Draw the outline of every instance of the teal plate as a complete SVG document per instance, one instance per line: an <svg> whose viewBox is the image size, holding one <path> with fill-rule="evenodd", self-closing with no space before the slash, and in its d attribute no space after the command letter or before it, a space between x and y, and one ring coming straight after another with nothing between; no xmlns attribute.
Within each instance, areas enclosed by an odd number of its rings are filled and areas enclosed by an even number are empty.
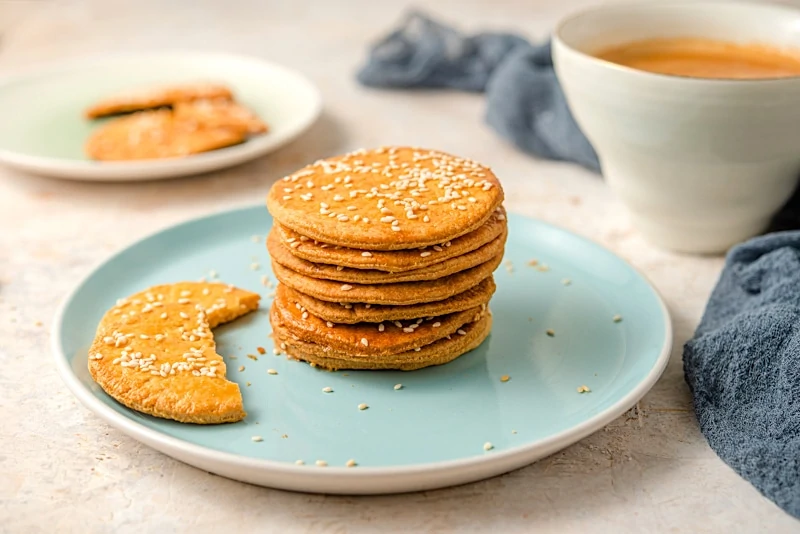
<svg viewBox="0 0 800 534"><path fill-rule="evenodd" d="M414 491L463 483L497 475L528 464L565 447L599 429L634 405L658 379L668 361L672 338L669 314L654 288L626 262L592 242L542 222L513 215L509 217L509 235L504 265L495 272L498 289L490 305L495 318L491 336L477 349L447 365L410 372L327 372L273 355L267 311L271 289L261 285L262 275L272 276L263 238L273 221L262 206L208 216L169 228L131 245L95 269L66 300L54 323L53 346L58 370L69 388L86 406L111 425L161 452L210 472L251 483L299 491L360 494ZM261 310L214 331L219 353L225 356L229 378L240 384L248 417L240 423L214 426L181 424L140 414L115 402L92 381L87 370L87 350L101 316L117 299L156 284L198 279L214 270L223 281L263 294ZM349 458L358 462L355 468L344 467ZM316 467L316 460L326 461L328 468ZM264 356L257 353L259 345L268 349ZM358 410L359 403L368 403L369 410ZM576 391L585 384L591 392Z"/></svg>

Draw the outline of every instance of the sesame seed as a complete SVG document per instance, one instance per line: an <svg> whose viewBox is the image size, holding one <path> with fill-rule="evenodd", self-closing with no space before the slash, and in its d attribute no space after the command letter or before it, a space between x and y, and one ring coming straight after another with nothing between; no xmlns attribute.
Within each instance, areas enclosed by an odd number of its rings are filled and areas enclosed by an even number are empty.
<svg viewBox="0 0 800 534"><path fill-rule="evenodd" d="M404 329L403 327L403 332L408 333L412 333L414 332L414 328L412 327L405 327Z"/></svg>
<svg viewBox="0 0 800 534"><path fill-rule="evenodd" d="M295 463L296 465L301 466L305 464L305 462L303 460L299 459L295 461Z"/></svg>
<svg viewBox="0 0 800 534"><path fill-rule="evenodd" d="M344 197L341 195L338 194L333 197L334 202L335 201L340 201L344 200Z"/></svg>
<svg viewBox="0 0 800 534"><path fill-rule="evenodd" d="M428 215L426 215L423 217L423 221L426 223L430 222L430 219Z"/></svg>
<svg viewBox="0 0 800 534"><path fill-rule="evenodd" d="M262 442L263 440L264 439L260 436L256 435L257 436L252 436L251 439L254 442Z"/></svg>
<svg viewBox="0 0 800 534"><path fill-rule="evenodd" d="M460 335L464 336L468 333L462 329L460 329L456 332Z"/></svg>
<svg viewBox="0 0 800 534"><path fill-rule="evenodd" d="M290 195L284 195L283 198L283 200L289 200L293 197Z"/></svg>
<svg viewBox="0 0 800 534"><path fill-rule="evenodd" d="M218 275L217 271L213 270L213 269L209 271L209 277L212 278L217 278L218 276ZM162 300L162 298L158 298L158 300ZM161 295L158 296L161 297Z"/></svg>
<svg viewBox="0 0 800 534"><path fill-rule="evenodd" d="M179 314L181 318L188 319L189 317L189 315L184 312L180 312Z"/></svg>
<svg viewBox="0 0 800 534"><path fill-rule="evenodd" d="M614 315L612 319L613 321L613 322L617 323L621 322L623 318L622 317L621 315Z"/></svg>
<svg viewBox="0 0 800 534"><path fill-rule="evenodd" d="M190 303L190 300L187 298L181 298L176 301L180 304L186 304Z"/></svg>
<svg viewBox="0 0 800 534"><path fill-rule="evenodd" d="M362 337L360 341L362 345L367 346L369 345L369 343L367 339Z"/></svg>
<svg viewBox="0 0 800 534"><path fill-rule="evenodd" d="M433 249L438 252L442 252L443 250L444 249L440 246L437 245L433 246Z"/></svg>
<svg viewBox="0 0 800 534"><path fill-rule="evenodd" d="M358 409L362 411L367 409L369 408L367 404L366 403L362 403L358 405Z"/></svg>
<svg viewBox="0 0 800 534"><path fill-rule="evenodd" d="M484 442L483 448L485 451L489 451L493 449L494 447L492 443L490 442L486 442L485 444Z"/></svg>
<svg viewBox="0 0 800 534"><path fill-rule="evenodd" d="M326 324L328 327L333 327L334 325L335 324L330 321L327 321Z"/></svg>
<svg viewBox="0 0 800 534"><path fill-rule="evenodd" d="M239 372L243 372L245 370L245 366L243 365L241 365L238 369Z"/></svg>
<svg viewBox="0 0 800 534"><path fill-rule="evenodd" d="M256 262L255 262L251 264L250 267L251 270L257 270L260 268L260 264Z"/></svg>
<svg viewBox="0 0 800 534"><path fill-rule="evenodd" d="M322 460L318 460L315 462L318 467L325 467L328 465L326 461Z"/></svg>
<svg viewBox="0 0 800 534"><path fill-rule="evenodd" d="M421 257L427 257L431 255L432 253L429 251L425 251L420 254Z"/></svg>
<svg viewBox="0 0 800 534"><path fill-rule="evenodd" d="M346 467L355 467L357 464L354 459L350 459L345 463Z"/></svg>
<svg viewBox="0 0 800 534"><path fill-rule="evenodd" d="M583 394L581 393L586 393L591 392L591 391L589 387L585 385L582 385L577 388L577 392Z"/></svg>
<svg viewBox="0 0 800 534"><path fill-rule="evenodd" d="M150 339L150 336L146 334L140 334L139 338L145 340Z"/></svg>
<svg viewBox="0 0 800 534"><path fill-rule="evenodd" d="M432 325L433 328L439 328L441 326L441 322L437 322L439 321L435 322Z"/></svg>
<svg viewBox="0 0 800 534"><path fill-rule="evenodd" d="M388 216L381 217L380 221L386 223L391 223L397 220L393 216L389 215L386 215Z"/></svg>
<svg viewBox="0 0 800 534"><path fill-rule="evenodd" d="M399 226L391 226L392 231L400 231L400 230Z"/></svg>
<svg viewBox="0 0 800 534"><path fill-rule="evenodd" d="M350 211L354 211L358 209L357 206L350 205L349 207L348 205L346 209Z"/></svg>
<svg viewBox="0 0 800 534"><path fill-rule="evenodd" d="M354 288L353 287L353 286L348 284L344 284L339 288L343 291L348 291Z"/></svg>
<svg viewBox="0 0 800 534"><path fill-rule="evenodd" d="M385 327L382 322L378 326L378 330L379 332L383 332L385 329Z"/></svg>
<svg viewBox="0 0 800 534"><path fill-rule="evenodd" d="M567 286L571 285L571 281L569 278L565 278L561 280L561 283L565 286Z"/></svg>
<svg viewBox="0 0 800 534"><path fill-rule="evenodd" d="M500 377L500 381L503 382L507 382L510 380L510 376L508 375L503 375Z"/></svg>
<svg viewBox="0 0 800 534"><path fill-rule="evenodd" d="M301 316L304 320L308 318L309 315L307 311L304 311Z"/></svg>
<svg viewBox="0 0 800 534"><path fill-rule="evenodd" d="M367 251L363 251L361 255L364 257L372 257L372 253L371 253Z"/></svg>
<svg viewBox="0 0 800 534"><path fill-rule="evenodd" d="M208 288L204 288L202 291L202 294L207 296L208 294L209 296L210 290Z"/></svg>
<svg viewBox="0 0 800 534"><path fill-rule="evenodd" d="M271 375L277 375L278 373L275 369L271 369L271 368L267 370L267 373Z"/></svg>
<svg viewBox="0 0 800 534"><path fill-rule="evenodd" d="M546 329L546 334L551 337L554 337L555 335L555 333L553 329L548 329L547 331Z"/></svg>
<svg viewBox="0 0 800 534"><path fill-rule="evenodd" d="M168 313L165 312L161 313L160 317L161 319L165 319L167 318L167 314Z"/></svg>
<svg viewBox="0 0 800 534"><path fill-rule="evenodd" d="M399 390L403 388L403 385L399 383L397 385L396 383L393 387L394 390Z"/></svg>

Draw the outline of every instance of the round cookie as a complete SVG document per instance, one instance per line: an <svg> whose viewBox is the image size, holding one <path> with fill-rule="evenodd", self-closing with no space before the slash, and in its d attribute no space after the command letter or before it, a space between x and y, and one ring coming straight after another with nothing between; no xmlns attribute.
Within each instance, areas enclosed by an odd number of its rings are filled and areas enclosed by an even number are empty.
<svg viewBox="0 0 800 534"><path fill-rule="evenodd" d="M173 107L173 113L176 120L186 122L193 122L200 128L226 128L243 129L249 134L260 134L268 131L268 126L262 121L250 110L228 99L216 99L214 100L196 100L188 102L178 102Z"/></svg>
<svg viewBox="0 0 800 534"><path fill-rule="evenodd" d="M408 351L434 342L457 331L462 325L480 318L485 307L478 307L444 316L400 322L345 324L334 324L309 314L307 310L299 304L285 299L285 294L275 297L272 313L277 315L286 331L307 342L319 344L337 351L347 352L355 356L367 357L388 355Z"/></svg>
<svg viewBox="0 0 800 534"><path fill-rule="evenodd" d="M85 112L86 118L94 118L173 105L179 102L186 102L199 99L222 99L231 100L233 95L230 89L222 85L206 83L186 84L160 87L140 88L124 91L106 98L89 107Z"/></svg>
<svg viewBox="0 0 800 534"><path fill-rule="evenodd" d="M288 299L299 304L307 309L311 314L336 324L352 324L362 322L377 323L387 321L400 321L422 317L433 317L448 314L465 310L488 303L496 288L493 277L489 276L475 286L463 292L443 300L406 306L396 305L341 304L320 300L309 295L294 290L283 284L277 284L276 297L284 293Z"/></svg>
<svg viewBox="0 0 800 534"><path fill-rule="evenodd" d="M443 300L465 291L490 276L502 260L502 253L486 262L477 266L436 280L390 284L358 284L342 283L312 278L286 268L273 260L271 269L279 281L298 291L328 302L381 304L396 305L409 305Z"/></svg>
<svg viewBox="0 0 800 534"><path fill-rule="evenodd" d="M358 269L371 269L389 272L402 272L419 269L462 255L479 248L502 234L506 229L506 217L504 209L500 205L485 223L470 233L441 244L419 249L388 251L367 251L331 245L313 240L279 224L274 225L283 245L290 247L293 255L313 263L319 263ZM425 251L431 252L427 255L420 254Z"/></svg>
<svg viewBox="0 0 800 534"><path fill-rule="evenodd" d="M396 273L389 273L378 270L355 269L325 264L316 264L294 256L289 249L281 243L277 230L274 226L267 238L267 248L272 259L287 268L309 277L342 282L365 284L386 284L417 281L435 280L476 266L489 260L498 255L502 255L506 239L506 231L492 241L475 250L456 257L415 270ZM414 252L418 256L430 255L430 251L418 251Z"/></svg>
<svg viewBox="0 0 800 534"><path fill-rule="evenodd" d="M478 347L489 335L492 323L491 313L486 313L480 320L462 326L461 330L464 334L451 335L431 344L421 347L419 351L408 351L394 355L371 358L355 358L350 353L331 350L316 344L299 340L286 331L274 314L270 314L274 334L277 341L281 343L289 358L306 361L321 368L333 370L347 369L362 370L398 370L409 371L447 363Z"/></svg>
<svg viewBox="0 0 800 534"><path fill-rule="evenodd" d="M267 205L272 215L280 224L312 239L339 246L372 250L400 250L440 244L471 232L483 225L503 200L503 191L497 179L490 169L473 161L436 151L405 147L392 147L360 151L316 162L276 182L268 194Z"/></svg>
<svg viewBox="0 0 800 534"><path fill-rule="evenodd" d="M85 144L85 150L88 156L96 160L108 161L154 159L186 156L237 144L245 139L247 132L246 128L221 127L197 128L196 124L175 119L172 110L140 111L138 113L112 120L94 131Z"/></svg>

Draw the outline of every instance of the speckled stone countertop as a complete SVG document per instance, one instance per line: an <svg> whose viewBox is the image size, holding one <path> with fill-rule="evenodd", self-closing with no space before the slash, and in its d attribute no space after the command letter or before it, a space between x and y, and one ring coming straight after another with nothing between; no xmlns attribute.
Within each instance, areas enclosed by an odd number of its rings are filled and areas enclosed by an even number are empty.
<svg viewBox="0 0 800 534"><path fill-rule="evenodd" d="M362 89L352 80L367 43L395 22L406 6L400 1L278 2L116 2L0 1L0 73L31 64L98 53L185 48L253 54L302 70L324 91L325 111L320 121L303 137L270 156L233 169L194 178L138 184L77 183L35 177L0 168L0 448L0 532L33 534L39 532L218 532L227 530L273 532L475 531L486 532L797 532L800 524L767 501L716 457L699 432L682 372L681 349L698 322L722 264L722 258L680 256L652 248L631 228L624 210L597 176L571 165L536 160L510 148L482 123L484 108L480 95L445 92L381 92ZM149 449L104 424L73 399L51 365L48 330L58 303L91 266L140 236L191 217L261 201L273 180L315 159L363 146L405 143L433 147L468 156L491 165L504 182L509 210L558 224L609 247L645 273L663 294L674 320L674 349L666 374L637 407L596 434L532 466L490 480L451 489L397 496L357 498L296 494L245 485L202 472ZM533 38L543 38L561 16L590 2L545 0L464 2L454 0L425 3L434 12L468 28L518 29Z"/></svg>

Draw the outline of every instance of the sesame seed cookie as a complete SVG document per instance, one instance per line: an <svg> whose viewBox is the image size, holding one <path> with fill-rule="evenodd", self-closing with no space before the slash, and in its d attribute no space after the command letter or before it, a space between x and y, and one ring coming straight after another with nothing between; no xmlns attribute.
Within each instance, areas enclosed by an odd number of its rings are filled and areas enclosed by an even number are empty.
<svg viewBox="0 0 800 534"><path fill-rule="evenodd" d="M224 99L231 100L234 96L229 88L219 84L203 83L187 84L159 87L138 88L121 92L106 98L94 104L85 111L85 116L92 119L112 115L169 106L182 102L186 102L201 99Z"/></svg>
<svg viewBox="0 0 800 534"><path fill-rule="evenodd" d="M371 269L389 272L404 272L423 268L465 254L481 247L501 235L506 230L506 215L502 206L496 209L487 222L468 234L440 244L420 249L385 251L369 251L342 247L313 240L279 224L274 225L282 243L291 249L291 254L310 262L360 269Z"/></svg>
<svg viewBox="0 0 800 534"><path fill-rule="evenodd" d="M226 367L222 357L217 354L211 328L250 312L258 307L259 295L225 285L188 282L157 286L118 301L102 318L89 352L88 367L92 377L106 393L125 406L146 414L187 423L212 424L238 421L246 417L239 386L225 379Z"/></svg>
<svg viewBox="0 0 800 534"><path fill-rule="evenodd" d="M93 159L106 161L154 159L187 156L241 143L246 138L247 130L241 127L232 127L198 128L196 124L190 122L177 120L171 110L140 111L131 115L115 119L102 126L92 133L85 145L86 154Z"/></svg>
<svg viewBox="0 0 800 534"><path fill-rule="evenodd" d="M382 323L333 324L310 314L303 306L286 298L286 293L282 293L273 300L271 313L280 318L280 322L287 332L307 342L319 344L333 350L347 352L354 356L369 358L400 353L427 345L456 332L462 325L480 318L486 306L480 306L463 311L438 317L422 318L404 322L398 321Z"/></svg>
<svg viewBox="0 0 800 534"><path fill-rule="evenodd" d="M470 252L416 270L393 273L377 270L356 269L326 264L317 264L304 260L293 255L290 248L282 244L274 226L267 239L267 248L272 259L287 268L309 277L330 280L363 284L382 284L434 280L477 266L503 253L506 237L506 231L492 241ZM417 251L416 255L425 255L431 252Z"/></svg>
<svg viewBox="0 0 800 534"><path fill-rule="evenodd" d="M474 231L486 223L503 199L503 191L497 179L490 169L476 162L437 151L406 147L392 147L360 151L316 162L276 182L268 193L267 206L276 221L300 234L324 243L365 250L398 250L438 245Z"/></svg>
<svg viewBox="0 0 800 534"><path fill-rule="evenodd" d="M465 291L490 276L499 265L502 259L501 253L488 261L475 267L434 280L388 284L369 284L343 283L309 277L291 270L274 261L272 263L273 272L279 281L296 290L321 300L343 303L362 303L392 305L408 305L443 300Z"/></svg>
<svg viewBox="0 0 800 534"><path fill-rule="evenodd" d="M378 323L386 321L400 321L425 317L433 317L458 312L479 306L489 301L496 289L493 277L489 276L475 286L470 288L463 292L443 300L412 305L372 305L359 303L353 304L342 304L320 300L316 298L294 290L283 284L279 284L275 294L277 299L283 292L291 302L296 302L307 309L311 314L335 324L352 324L361 322Z"/></svg>
<svg viewBox="0 0 800 534"><path fill-rule="evenodd" d="M457 333L415 350L408 351L393 355L367 358L355 357L349 352L336 351L318 344L297 339L286 330L275 313L271 313L270 317L276 339L285 346L287 354L290 358L306 361L321 368L333 370L348 369L377 370L400 370L409 371L447 363L477 348L489 335L492 323L491 313L486 313L478 321L463 325Z"/></svg>
<svg viewBox="0 0 800 534"><path fill-rule="evenodd" d="M228 99L216 99L214 100L196 100L189 102L177 102L173 108L173 113L176 120L196 123L199 128L232 128L238 130L243 129L249 134L253 135L267 132L269 127L250 110Z"/></svg>

